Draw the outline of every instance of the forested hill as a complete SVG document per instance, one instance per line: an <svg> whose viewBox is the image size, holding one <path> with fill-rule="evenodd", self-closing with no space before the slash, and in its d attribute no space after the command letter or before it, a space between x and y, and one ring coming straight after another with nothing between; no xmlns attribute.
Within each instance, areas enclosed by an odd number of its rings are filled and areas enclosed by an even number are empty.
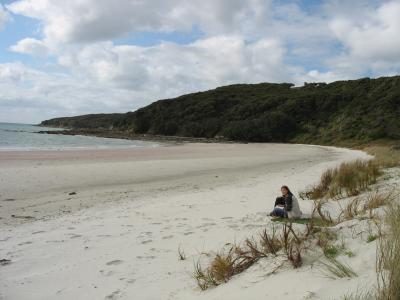
<svg viewBox="0 0 400 300"><path fill-rule="evenodd" d="M160 100L136 111L123 114L101 114L62 118L43 121L40 125L80 129L118 130L138 134L150 134L195 137L214 137L242 141L267 142L294 142L328 144L338 144L345 141L365 142L380 139L400 139L400 76L374 79L367 78L349 81L339 81L328 84L322 83L313 83L298 87L286 83L280 84L263 83L259 84L240 84L220 87L213 90L185 95L172 99Z"/></svg>

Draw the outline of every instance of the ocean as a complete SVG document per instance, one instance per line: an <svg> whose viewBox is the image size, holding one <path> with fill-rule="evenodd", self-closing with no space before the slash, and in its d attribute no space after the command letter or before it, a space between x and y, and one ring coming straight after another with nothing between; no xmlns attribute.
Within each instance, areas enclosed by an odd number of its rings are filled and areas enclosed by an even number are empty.
<svg viewBox="0 0 400 300"><path fill-rule="evenodd" d="M104 138L84 136L52 135L54 134L39 134L38 131L45 130L59 130L61 129L44 127L26 124L0 123L0 150L62 150L85 149L119 148L144 147L155 147L159 144L150 142L131 140Z"/></svg>

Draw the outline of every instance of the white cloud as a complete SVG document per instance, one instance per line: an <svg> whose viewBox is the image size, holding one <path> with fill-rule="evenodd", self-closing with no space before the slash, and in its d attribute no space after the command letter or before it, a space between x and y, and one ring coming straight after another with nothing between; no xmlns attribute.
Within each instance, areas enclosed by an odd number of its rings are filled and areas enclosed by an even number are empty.
<svg viewBox="0 0 400 300"><path fill-rule="evenodd" d="M32 38L27 38L20 40L17 44L10 47L10 50L14 51L19 53L30 54L34 56L45 56L49 54L50 52L49 48L47 47L43 41Z"/></svg>
<svg viewBox="0 0 400 300"><path fill-rule="evenodd" d="M400 31L400 1L392 1L383 4L376 9L368 10L365 18L361 20L355 20L348 17L340 17L333 19L330 25L338 40L342 43L345 48L345 52L333 62L335 65L341 68L350 70L356 73L361 73L367 71L371 71L376 74L387 73L391 69L400 67L400 41L399 37Z"/></svg>
<svg viewBox="0 0 400 300"><path fill-rule="evenodd" d="M11 12L38 19L43 22L45 39L54 42L88 42L110 40L132 31L190 31L194 25L205 31L220 32L231 32L233 28L246 27L246 21L250 19L254 25L254 20L262 20L261 15L269 1L261 0L224 0L216 1L212 0L194 1L166 0L140 0L136 1L122 0L117 2L106 0L72 0L68 1L60 0L22 0L11 3L7 7Z"/></svg>
<svg viewBox="0 0 400 300"><path fill-rule="evenodd" d="M269 0L215 0L192 1L168 0L121 0L117 1L101 0L19 0L5 6L10 12L37 19L40 23L39 32L41 40L28 37L10 47L11 51L43 57L50 54L57 59L59 73L31 69L21 64L0 64L0 111L10 111L19 105L31 110L31 117L36 120L49 116L132 110L156 100L233 83L276 82L293 82L297 84L315 81L330 81L360 77L369 74L394 74L400 72L400 39L396 38L400 30L400 1L375 0L363 1L328 0L313 9L304 9L300 1L280 2ZM114 40L131 32L190 32L194 27L203 33L196 41L183 45L165 41L150 47L131 45L117 45Z"/></svg>
<svg viewBox="0 0 400 300"><path fill-rule="evenodd" d="M239 36L220 36L197 41L188 45L165 43L154 47L116 46L110 42L98 43L81 48L77 51L61 57L59 62L71 71L73 75L41 72L28 68L21 64L0 64L0 107L4 111L18 105L29 106L28 102L36 110L30 116L35 120L39 120L44 107L58 115L70 115L84 113L106 111L124 111L133 110L158 99L177 96L185 93L214 88L220 85L243 82L282 81L289 76L290 71L283 65L284 49L278 41L265 39L252 43L247 43Z"/></svg>
<svg viewBox="0 0 400 300"><path fill-rule="evenodd" d="M5 23L11 19L9 14L8 13L4 8L2 4L0 2L0 29L1 31L4 27Z"/></svg>

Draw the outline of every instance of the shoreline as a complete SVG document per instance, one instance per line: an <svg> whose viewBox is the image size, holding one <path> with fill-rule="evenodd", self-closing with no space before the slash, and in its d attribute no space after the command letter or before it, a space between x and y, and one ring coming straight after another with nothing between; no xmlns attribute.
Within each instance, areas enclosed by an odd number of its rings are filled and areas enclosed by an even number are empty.
<svg viewBox="0 0 400 300"><path fill-rule="evenodd" d="M192 259L207 249L218 249L227 241L240 240L269 224L267 215L283 182L296 192L317 181L324 170L341 162L367 156L364 152L332 147L285 144L201 144L189 143L175 146L117 151L77 151L74 156L61 158L68 153L58 151L49 157L49 153L32 153L22 160L23 153L9 157L0 154L0 176L6 188L2 190L2 216L0 230L1 239L0 256L11 259L11 264L0 268L0 278L13 278L0 281L2 292L7 299L41 299L50 298L65 299L78 298L83 293L94 299L113 299L112 295L118 295L118 299L129 299L134 295L142 299L218 299L218 289L204 293L198 292L190 274L193 267ZM181 245L189 259L185 263L177 259L177 249ZM5 215L34 216L34 219L9 218ZM301 200L302 209L307 212L310 204ZM13 201L3 201L13 198L19 188L19 196ZM79 158L84 153L92 155Z"/></svg>
<svg viewBox="0 0 400 300"><path fill-rule="evenodd" d="M104 130L94 129L62 129L60 130L44 130L36 132L39 134L65 135L78 136L91 136L105 138L132 140L155 142L162 142L178 144L185 143L243 143L239 141L231 141L221 138L203 138L176 136L161 135L143 134L135 134L130 131ZM39 125L42 127L46 127L48 126Z"/></svg>

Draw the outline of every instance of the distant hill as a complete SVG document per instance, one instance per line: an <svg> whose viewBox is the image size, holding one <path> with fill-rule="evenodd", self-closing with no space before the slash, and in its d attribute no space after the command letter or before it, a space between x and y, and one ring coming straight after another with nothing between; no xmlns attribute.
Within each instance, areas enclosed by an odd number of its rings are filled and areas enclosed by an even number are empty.
<svg viewBox="0 0 400 300"><path fill-rule="evenodd" d="M299 87L287 83L277 84L266 83L256 84L239 84L221 87L212 90L185 95L173 99L159 100L134 112L122 114L98 114L60 118L43 121L40 125L79 129L93 129L125 131L137 134L147 134L194 137L221 138L231 140L257 142L294 142L324 144L339 144L343 142L365 142L381 139L400 140L400 76L372 79L366 78L348 81L339 81L328 84L322 83L312 83Z"/></svg>

